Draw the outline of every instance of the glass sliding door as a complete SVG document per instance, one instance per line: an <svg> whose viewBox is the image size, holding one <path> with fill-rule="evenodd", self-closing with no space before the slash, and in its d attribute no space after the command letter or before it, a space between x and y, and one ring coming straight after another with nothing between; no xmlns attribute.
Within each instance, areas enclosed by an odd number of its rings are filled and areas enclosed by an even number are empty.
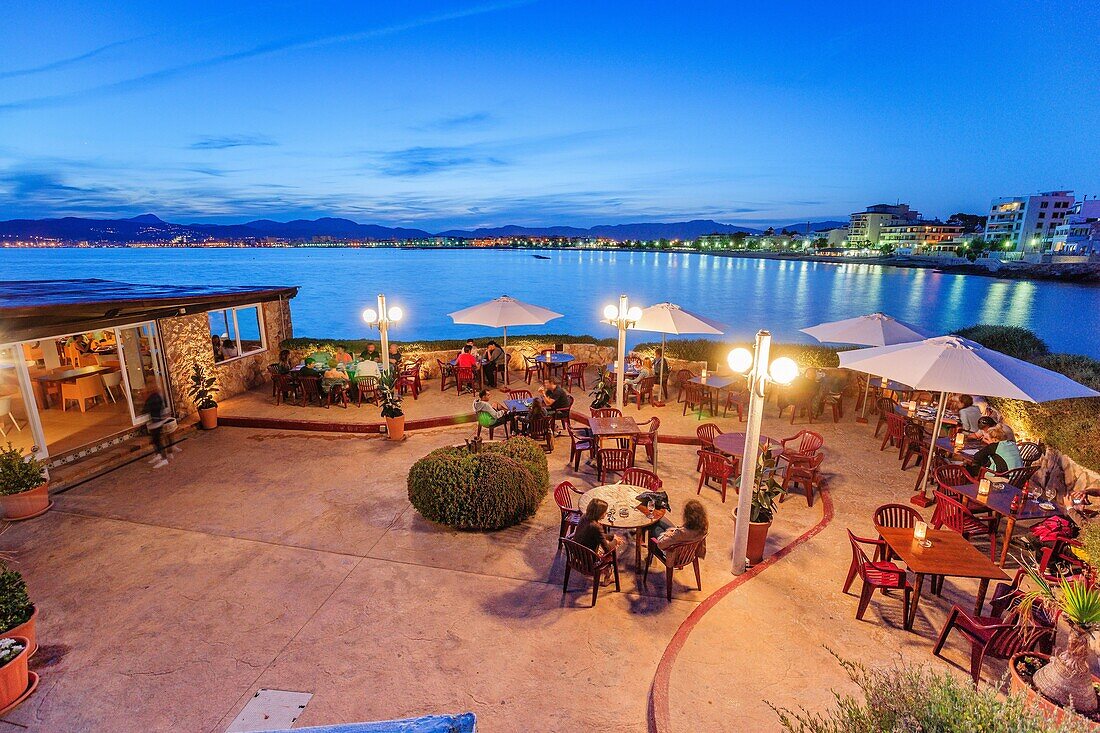
<svg viewBox="0 0 1100 733"><path fill-rule="evenodd" d="M46 456L45 441L35 405L35 399L32 391L34 387L28 373L28 364L36 364L32 352L35 347L18 345L0 346L0 441L5 447L9 441L24 454L37 447L36 454L40 459Z"/></svg>
<svg viewBox="0 0 1100 733"><path fill-rule="evenodd" d="M121 382L118 386L120 394L124 393L128 404L132 421L135 426L148 420L144 410L145 401L149 394L151 386L156 385L163 391L163 375L159 343L154 324L150 322L116 329L119 355L121 360L122 369L119 375Z"/></svg>

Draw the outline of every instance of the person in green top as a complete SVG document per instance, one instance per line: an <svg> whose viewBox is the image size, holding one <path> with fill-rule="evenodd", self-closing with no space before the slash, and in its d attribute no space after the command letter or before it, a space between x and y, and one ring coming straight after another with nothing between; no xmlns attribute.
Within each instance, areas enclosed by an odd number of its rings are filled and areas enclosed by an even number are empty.
<svg viewBox="0 0 1100 733"><path fill-rule="evenodd" d="M986 445L973 455L973 466L977 471L984 467L998 473L1022 467L1023 463L1016 443L1007 437L1007 433L1001 425L994 425L986 431Z"/></svg>

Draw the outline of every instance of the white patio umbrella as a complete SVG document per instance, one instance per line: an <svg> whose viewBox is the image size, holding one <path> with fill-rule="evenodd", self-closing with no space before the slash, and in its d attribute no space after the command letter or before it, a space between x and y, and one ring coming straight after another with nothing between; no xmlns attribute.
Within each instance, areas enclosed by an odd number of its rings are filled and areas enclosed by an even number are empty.
<svg viewBox="0 0 1100 733"><path fill-rule="evenodd" d="M564 315L539 306L528 304L506 295L503 295L495 299L448 314L456 324L482 325L497 328L503 328L503 333L505 360L505 382L508 383L508 371L507 330L508 326L530 325L540 325Z"/></svg>
<svg viewBox="0 0 1100 733"><path fill-rule="evenodd" d="M643 309L641 318L632 326L633 330L656 332L662 333L662 354L665 352L666 335L706 334L721 335L730 327L719 322L686 310L673 303L662 302ZM664 386L662 381L662 399L667 397L664 393Z"/></svg>
<svg viewBox="0 0 1100 733"><path fill-rule="evenodd" d="M880 312L870 314L842 320L820 324L800 330L823 343L835 343L868 346L886 346L923 340L932 335L916 326ZM865 387L865 394L860 422L866 422L867 401L869 396L870 378L869 374Z"/></svg>
<svg viewBox="0 0 1100 733"><path fill-rule="evenodd" d="M1036 402L1073 398L1098 397L1099 393L1076 382L1061 374L1009 356L958 336L950 335L930 338L923 341L844 352L840 354L841 366L884 376L909 385L916 389L940 392L928 461L925 462L923 487L927 482L936 438L940 432L948 393L966 393Z"/></svg>

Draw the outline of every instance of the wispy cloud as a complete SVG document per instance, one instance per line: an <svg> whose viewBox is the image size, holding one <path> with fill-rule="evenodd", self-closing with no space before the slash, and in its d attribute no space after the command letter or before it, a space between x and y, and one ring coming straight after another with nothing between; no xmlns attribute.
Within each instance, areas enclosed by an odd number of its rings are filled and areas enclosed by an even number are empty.
<svg viewBox="0 0 1100 733"><path fill-rule="evenodd" d="M236 135L214 136L201 136L187 147L194 150L221 150L242 147L267 147L279 145L276 141L266 135L252 134L240 134Z"/></svg>
<svg viewBox="0 0 1100 733"><path fill-rule="evenodd" d="M114 50L152 37L157 34L147 34L140 36L116 41L102 45L79 54L30 67L4 71L0 71L0 79L7 79L60 70L65 69L95 58Z"/></svg>
<svg viewBox="0 0 1100 733"><path fill-rule="evenodd" d="M378 170L386 175L393 176L418 176L451 170L481 167L494 167L508 165L503 159L477 152L480 146L448 146L446 147L412 147L383 153L380 157Z"/></svg>
<svg viewBox="0 0 1100 733"><path fill-rule="evenodd" d="M169 67L126 79L73 92L31 98L0 104L0 112L51 107L110 94L128 93L211 69L239 62L291 51L304 50L339 44L354 43L413 30L427 26L529 4L534 0L513 0L509 2L485 4L438 14L415 18L405 22L350 33L302 35L269 42L238 51Z"/></svg>
<svg viewBox="0 0 1100 733"><path fill-rule="evenodd" d="M466 114L443 117L412 128L421 131L432 131L449 132L468 129L481 129L489 126L497 121L496 116L485 111Z"/></svg>

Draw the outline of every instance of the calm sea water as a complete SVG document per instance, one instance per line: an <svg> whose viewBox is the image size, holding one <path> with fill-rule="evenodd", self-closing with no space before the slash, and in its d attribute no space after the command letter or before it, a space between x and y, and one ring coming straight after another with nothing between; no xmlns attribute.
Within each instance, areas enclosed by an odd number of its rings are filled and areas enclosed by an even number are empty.
<svg viewBox="0 0 1100 733"><path fill-rule="evenodd" d="M611 337L615 330L599 321L603 307L625 292L637 306L668 300L731 325L733 338L748 339L760 328L769 328L779 341L810 341L798 328L880 310L940 333L978 322L1025 326L1039 333L1054 350L1100 357L1100 287L1044 282L1012 281L879 266L730 258L680 253L573 251L543 252L550 260L536 259L530 251L504 250L282 249L0 249L0 279L35 279L91 277L152 284L297 285L301 292L291 303L296 336L364 337L369 334L359 316L380 291L405 311L405 319L392 331L395 339L475 337L498 333L486 328L454 325L446 313L504 294L548 307L565 315L543 327L510 328L510 334L553 331ZM632 333L631 343L655 337Z"/></svg>

